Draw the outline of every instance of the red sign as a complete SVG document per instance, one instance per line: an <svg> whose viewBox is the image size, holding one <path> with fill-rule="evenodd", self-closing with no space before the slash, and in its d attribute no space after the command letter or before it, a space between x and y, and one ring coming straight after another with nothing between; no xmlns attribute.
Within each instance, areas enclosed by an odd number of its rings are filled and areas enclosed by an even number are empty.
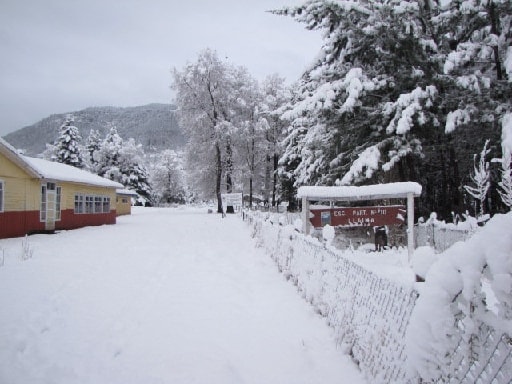
<svg viewBox="0 0 512 384"><path fill-rule="evenodd" d="M406 211L405 206L373 206L371 207L352 207L348 208L344 207L311 209L311 214L314 215L310 219L311 224L316 228L322 227L327 224L334 226L345 226L349 227L364 226L375 227L373 226L395 225L405 223Z"/></svg>

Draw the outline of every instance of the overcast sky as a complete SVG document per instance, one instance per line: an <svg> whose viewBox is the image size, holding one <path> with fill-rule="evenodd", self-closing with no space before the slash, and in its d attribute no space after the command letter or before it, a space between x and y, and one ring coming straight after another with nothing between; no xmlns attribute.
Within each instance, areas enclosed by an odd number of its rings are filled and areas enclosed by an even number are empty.
<svg viewBox="0 0 512 384"><path fill-rule="evenodd" d="M214 49L233 64L247 67L250 73L259 80L272 73L280 73L290 83L298 79L305 67L312 62L320 48L321 40L319 33L305 30L303 25L288 17L276 16L264 11L288 5L303 4L302 0L0 0L0 135L22 128L54 113L72 112L91 106L136 106L155 102L170 103L173 97L170 89L172 68L182 69L185 64L196 60L199 52L205 48Z"/></svg>

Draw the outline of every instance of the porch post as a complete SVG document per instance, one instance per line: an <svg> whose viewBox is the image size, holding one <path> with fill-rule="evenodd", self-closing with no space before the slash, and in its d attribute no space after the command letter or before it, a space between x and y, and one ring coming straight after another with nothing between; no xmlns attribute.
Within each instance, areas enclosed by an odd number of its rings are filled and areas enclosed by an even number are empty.
<svg viewBox="0 0 512 384"><path fill-rule="evenodd" d="M305 235L309 235L310 226L309 217L309 200L304 195L302 198L302 222L303 232Z"/></svg>

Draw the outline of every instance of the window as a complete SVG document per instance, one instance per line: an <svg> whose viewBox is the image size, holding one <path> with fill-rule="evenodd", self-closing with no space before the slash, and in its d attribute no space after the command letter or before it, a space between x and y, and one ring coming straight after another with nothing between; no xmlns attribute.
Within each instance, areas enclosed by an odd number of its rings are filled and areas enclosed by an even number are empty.
<svg viewBox="0 0 512 384"><path fill-rule="evenodd" d="M74 208L74 213L77 214L81 214L85 212L84 207L84 195L75 195Z"/></svg>
<svg viewBox="0 0 512 384"><path fill-rule="evenodd" d="M40 217L40 221L44 222L46 221L47 203L47 187L46 185L42 185L41 188L41 200Z"/></svg>
<svg viewBox="0 0 512 384"><path fill-rule="evenodd" d="M60 221L61 219L61 187L56 187L56 192L55 211L55 220Z"/></svg>
<svg viewBox="0 0 512 384"><path fill-rule="evenodd" d="M110 197L103 197L103 213L110 213Z"/></svg>
<svg viewBox="0 0 512 384"><path fill-rule="evenodd" d="M95 203L94 208L94 213L102 213L102 197L100 196L95 196L94 199Z"/></svg>
<svg viewBox="0 0 512 384"><path fill-rule="evenodd" d="M92 196L86 196L85 199L85 213L91 214L89 213L94 213L94 197Z"/></svg>
<svg viewBox="0 0 512 384"><path fill-rule="evenodd" d="M0 181L0 212L3 212L4 210L4 183L1 179Z"/></svg>
<svg viewBox="0 0 512 384"><path fill-rule="evenodd" d="M106 196L96 195L86 195L76 194L74 202L74 214L93 214L110 213L110 197Z"/></svg>

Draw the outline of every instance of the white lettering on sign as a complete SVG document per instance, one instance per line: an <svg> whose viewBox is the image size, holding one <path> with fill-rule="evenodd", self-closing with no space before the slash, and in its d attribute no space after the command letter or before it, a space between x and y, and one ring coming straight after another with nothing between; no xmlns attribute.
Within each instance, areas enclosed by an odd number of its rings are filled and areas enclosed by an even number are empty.
<svg viewBox="0 0 512 384"><path fill-rule="evenodd" d="M335 210L333 213L334 216L339 217L345 216L345 211L341 210Z"/></svg>

